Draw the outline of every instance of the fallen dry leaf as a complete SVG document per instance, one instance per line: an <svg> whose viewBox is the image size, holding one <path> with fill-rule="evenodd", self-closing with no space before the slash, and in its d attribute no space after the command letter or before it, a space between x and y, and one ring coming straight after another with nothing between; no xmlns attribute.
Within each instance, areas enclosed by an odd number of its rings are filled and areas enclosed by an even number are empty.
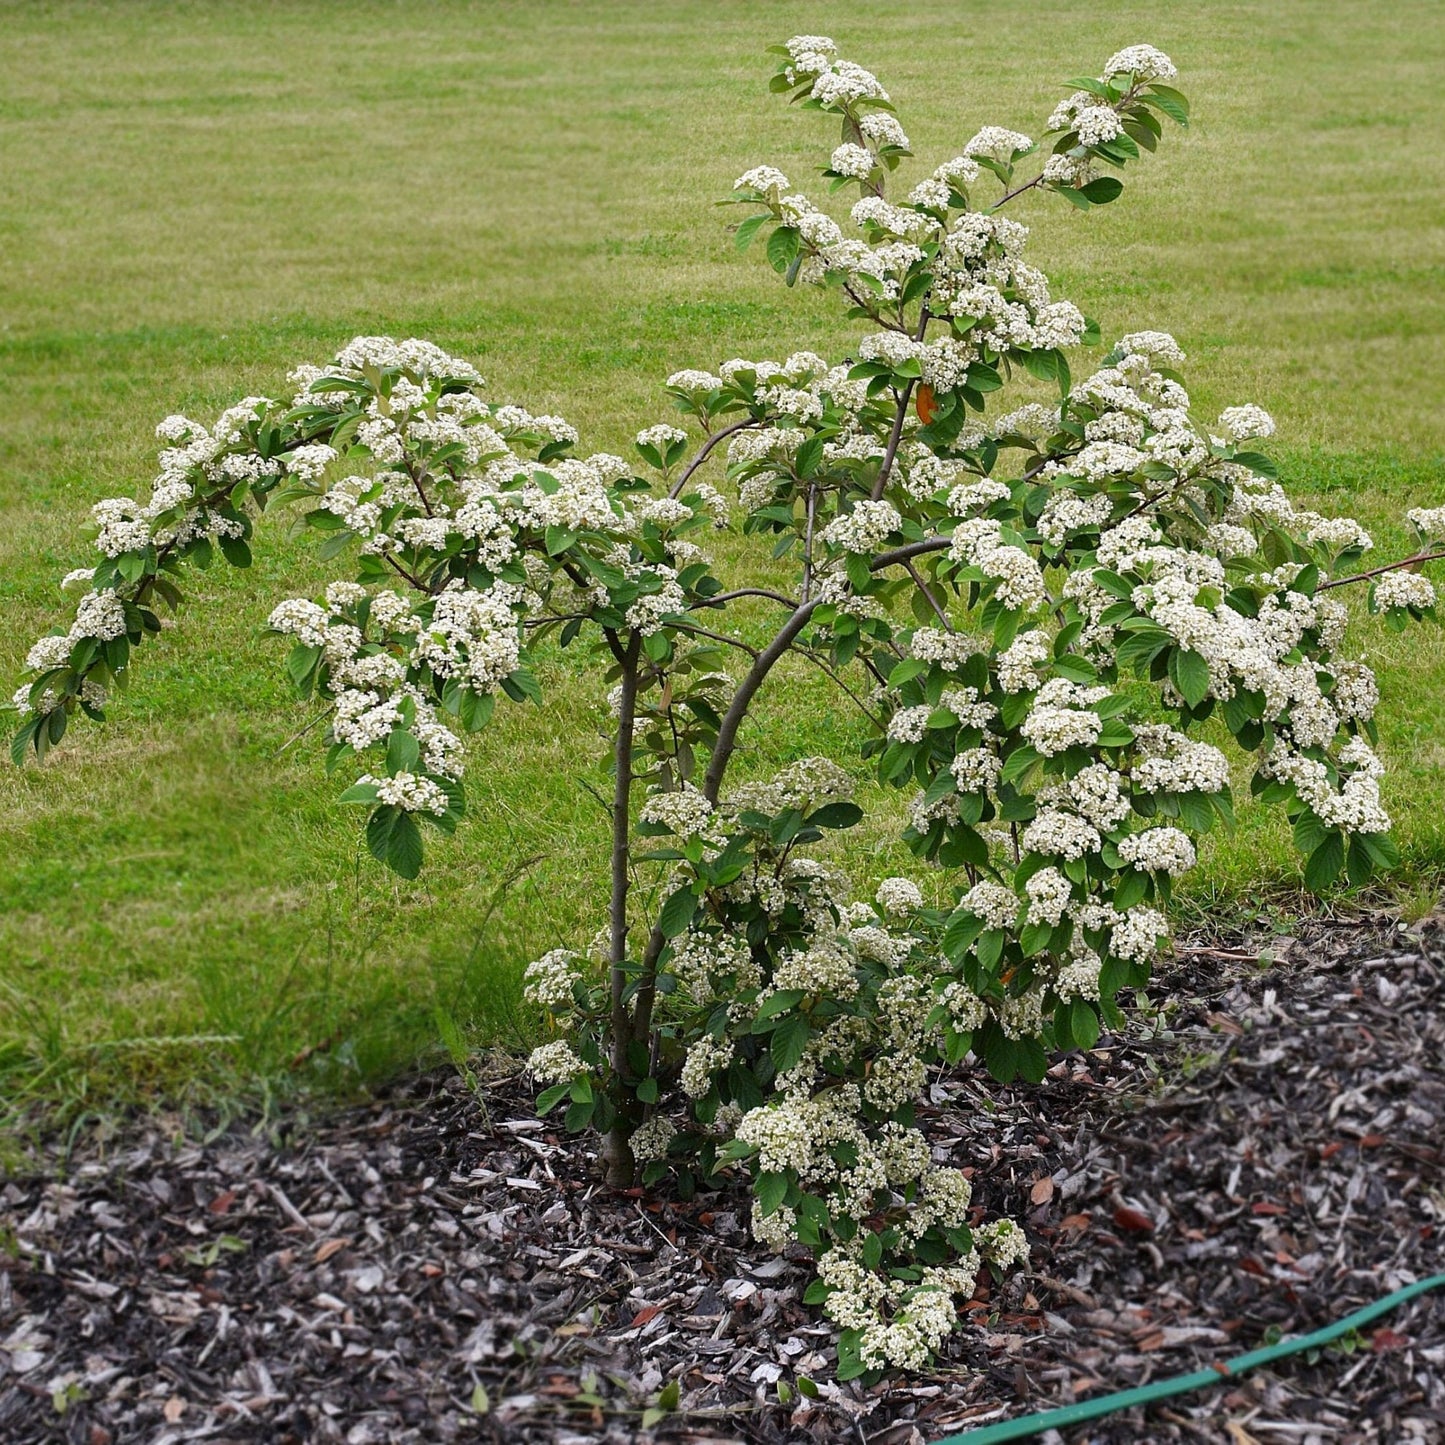
<svg viewBox="0 0 1445 1445"><path fill-rule="evenodd" d="M1141 1211L1127 1206L1119 1206L1113 1211L1112 1220L1116 1227L1135 1233L1152 1233L1155 1229L1154 1221Z"/></svg>

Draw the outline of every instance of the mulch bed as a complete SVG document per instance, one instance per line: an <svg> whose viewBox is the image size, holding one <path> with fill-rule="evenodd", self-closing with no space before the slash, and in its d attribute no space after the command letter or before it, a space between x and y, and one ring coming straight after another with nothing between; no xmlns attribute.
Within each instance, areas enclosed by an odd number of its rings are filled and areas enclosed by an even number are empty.
<svg viewBox="0 0 1445 1445"><path fill-rule="evenodd" d="M581 1442L648 1440L642 1412L676 1379L681 1405L654 1429L666 1441L848 1441L898 1445L1207 1366L1286 1334L1312 1330L1445 1263L1445 941L1436 927L1314 923L1297 937L1186 949L1153 992L1178 1006L1090 1054L1066 1058L1042 1087L1001 1088L966 1070L936 1082L928 1122L941 1158L972 1169L978 1206L1023 1220L1034 1243L1031 1267L981 1292L939 1371L869 1387L831 1383L830 1330L800 1301L808 1271L751 1245L740 1193L661 1203L605 1191L513 1077L487 1081L477 1097L455 1074L416 1078L366 1106L281 1134L178 1143L154 1119L0 1187L0 1439L10 1442L346 1441L348 1445L442 1441ZM1445 1441L1445 1299L1436 1294L1404 1307L1363 1338L1162 1406L1046 1438L1051 1444Z"/></svg>

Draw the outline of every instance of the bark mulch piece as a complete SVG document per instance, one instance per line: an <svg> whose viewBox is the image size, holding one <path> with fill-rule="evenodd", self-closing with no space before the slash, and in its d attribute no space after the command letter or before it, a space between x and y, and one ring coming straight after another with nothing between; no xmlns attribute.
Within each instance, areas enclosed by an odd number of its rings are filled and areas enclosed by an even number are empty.
<svg viewBox="0 0 1445 1445"><path fill-rule="evenodd" d="M1438 928L1313 924L1298 937L1185 949L1153 991L1170 1009L1058 1065L1044 1086L1001 1088L975 1072L947 1074L933 1086L927 1118L939 1158L972 1169L980 1209L1021 1218L1035 1243L1030 1270L981 1285L969 1321L935 1374L868 1387L831 1383L830 1331L801 1300L808 1270L751 1245L741 1193L656 1203L600 1188L589 1161L535 1115L519 1079L489 1080L478 1098L455 1076L416 1078L370 1104L280 1137L231 1133L204 1144L174 1141L154 1121L0 1186L0 1438L7 1442L397 1442L846 1441L911 1445L963 1428L1201 1368L1286 1334L1309 1331L1445 1264L1445 943ZM1427 1295L1341 1348L1069 1433L1071 1445L1216 1440L1229 1445L1445 1441L1445 1299ZM675 1380L681 1404L648 1434L642 1413Z"/></svg>

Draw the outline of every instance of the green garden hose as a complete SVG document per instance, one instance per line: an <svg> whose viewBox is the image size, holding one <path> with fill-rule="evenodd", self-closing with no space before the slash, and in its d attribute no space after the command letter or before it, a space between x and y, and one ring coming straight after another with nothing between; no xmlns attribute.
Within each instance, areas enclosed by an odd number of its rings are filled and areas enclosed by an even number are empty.
<svg viewBox="0 0 1445 1445"><path fill-rule="evenodd" d="M933 1445L994 1445L999 1442L1027 1439L1051 1429L1059 1429L1187 1392L1221 1384L1254 1369L1308 1349L1322 1347L1424 1293L1445 1286L1445 1274L1438 1274L1402 1288L1318 1331L1241 1355L1212 1367L1099 1398L949 1436L937 1441Z"/></svg>

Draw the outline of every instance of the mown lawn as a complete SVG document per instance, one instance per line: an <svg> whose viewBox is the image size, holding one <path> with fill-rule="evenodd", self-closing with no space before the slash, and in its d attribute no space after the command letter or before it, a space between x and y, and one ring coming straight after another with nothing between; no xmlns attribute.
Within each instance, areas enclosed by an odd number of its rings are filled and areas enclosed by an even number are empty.
<svg viewBox="0 0 1445 1445"><path fill-rule="evenodd" d="M657 385L675 367L850 346L828 296L787 292L757 256L738 256L713 205L743 168L767 159L803 178L833 137L767 95L765 45L799 30L826 29L888 83L925 168L947 157L985 120L1038 132L1062 81L1137 39L1161 44L1179 63L1197 123L1133 175L1122 203L1090 215L1035 205L1035 256L1111 337L1144 326L1173 330L1190 352L1194 394L1205 408L1255 399L1280 421L1276 451L1292 492L1359 516L1393 549L1406 506L1445 501L1445 169L1431 97L1445 61L1445 10L1431 3L1033 5L1023 9L618 3L36 4L0 3L0 239L0 523L1 673L9 677L59 607L58 576L86 559L76 529L92 500L147 484L157 419L177 409L205 418L241 394L279 391L286 371L361 332L422 335L478 360L497 395L565 413L593 447L625 452L637 427L667 417ZM522 963L546 947L589 938L602 914L599 688L574 689L571 655L549 667L547 707L507 711L473 749L470 824L413 885L400 884L359 851L353 817L333 807L315 733L290 741L314 714L292 700L264 619L276 598L308 591L325 573L271 521L250 576L211 572L106 729L78 730L46 765L0 775L0 1091L97 1108L142 1095L214 1099L381 1072L434 1038L437 1007L478 1037L520 1040L515 988ZM1391 803L1406 860L1398 888L1418 910L1445 865L1445 652L1438 633L1395 636L1365 623L1359 644L1380 669ZM782 678L748 739L747 766L853 745L860 734L809 677ZM1240 833L1208 854L1194 898L1236 908L1297 884L1298 869L1275 824L1247 812ZM883 823L851 845L859 873L877 872L892 853Z"/></svg>

